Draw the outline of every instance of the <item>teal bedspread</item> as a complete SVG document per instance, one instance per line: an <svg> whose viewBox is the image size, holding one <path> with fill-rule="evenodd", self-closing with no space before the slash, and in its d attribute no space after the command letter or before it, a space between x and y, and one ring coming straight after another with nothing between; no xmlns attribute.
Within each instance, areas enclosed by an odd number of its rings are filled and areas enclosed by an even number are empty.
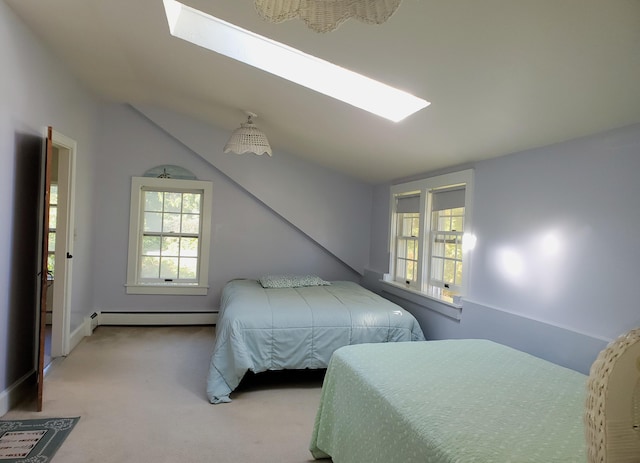
<svg viewBox="0 0 640 463"><path fill-rule="evenodd" d="M216 337L207 380L207 394L211 403L229 402L231 392L236 388L247 371L257 373L269 370L296 369L317 369L326 368L335 349L351 344L408 341L423 341L424 337L417 320L401 307L352 282L346 281L334 281L331 285L293 288L263 288L256 280L234 280L225 285L221 299L221 307L216 330Z"/></svg>
<svg viewBox="0 0 640 463"><path fill-rule="evenodd" d="M570 463L587 461L583 421L587 376L499 344L484 340L448 340L386 345L371 344L344 347L335 352L328 367L310 446L314 458L332 458L334 463L455 463Z"/></svg>

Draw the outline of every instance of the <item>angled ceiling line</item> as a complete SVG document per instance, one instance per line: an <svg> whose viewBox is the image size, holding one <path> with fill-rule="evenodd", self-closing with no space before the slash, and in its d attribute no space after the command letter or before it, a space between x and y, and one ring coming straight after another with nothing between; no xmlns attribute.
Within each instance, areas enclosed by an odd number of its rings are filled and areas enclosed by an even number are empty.
<svg viewBox="0 0 640 463"><path fill-rule="evenodd" d="M398 122L429 105L428 101L370 78L305 53L301 51L239 27L174 0L163 0L171 35L278 76L392 121Z"/></svg>

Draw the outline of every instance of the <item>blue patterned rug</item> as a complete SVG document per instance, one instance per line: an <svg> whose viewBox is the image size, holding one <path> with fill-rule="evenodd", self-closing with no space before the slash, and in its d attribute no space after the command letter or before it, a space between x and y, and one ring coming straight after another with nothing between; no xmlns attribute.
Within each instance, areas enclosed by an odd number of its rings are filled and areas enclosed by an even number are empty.
<svg viewBox="0 0 640 463"><path fill-rule="evenodd" d="M0 421L0 463L49 463L56 452L80 418L56 418L24 420Z"/></svg>

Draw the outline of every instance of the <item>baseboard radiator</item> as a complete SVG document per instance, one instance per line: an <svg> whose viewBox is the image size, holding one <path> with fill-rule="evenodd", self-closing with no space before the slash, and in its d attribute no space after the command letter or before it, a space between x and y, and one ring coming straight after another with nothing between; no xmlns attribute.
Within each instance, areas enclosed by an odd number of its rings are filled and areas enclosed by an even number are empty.
<svg viewBox="0 0 640 463"><path fill-rule="evenodd" d="M218 311L204 312L113 312L106 311L102 312L95 312L90 316L91 331L98 326L161 326L184 325L212 325L216 324L218 316Z"/></svg>

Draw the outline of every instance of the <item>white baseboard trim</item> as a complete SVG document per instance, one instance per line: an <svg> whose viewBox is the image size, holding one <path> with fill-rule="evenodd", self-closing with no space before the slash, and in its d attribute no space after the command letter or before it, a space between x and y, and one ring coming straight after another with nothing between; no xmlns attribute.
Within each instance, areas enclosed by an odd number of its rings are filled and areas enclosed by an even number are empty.
<svg viewBox="0 0 640 463"><path fill-rule="evenodd" d="M87 336L91 336L94 329L98 326L162 326L195 325L213 325L217 323L218 315L218 311L211 312L192 312L188 313L180 312L152 312L147 313L139 312L95 312L90 316L85 317L84 322L79 326L70 334L69 343L69 353Z"/></svg>
<svg viewBox="0 0 640 463"><path fill-rule="evenodd" d="M86 327L90 325L90 318L86 317L83 323L79 326L70 334L69 341L69 353L81 342L84 337L91 334L91 330Z"/></svg>
<svg viewBox="0 0 640 463"><path fill-rule="evenodd" d="M189 313L161 312L152 313L130 312L97 312L85 318L84 322L70 334L69 343L69 353L87 336L90 336L96 327L102 325L141 326L212 325L217 323L218 311L212 312L193 312ZM4 415L26 397L29 388L35 380L35 372L33 369L5 390L0 392L0 416Z"/></svg>
<svg viewBox="0 0 640 463"><path fill-rule="evenodd" d="M27 396L28 390L31 386L32 380L35 381L35 371L33 370L26 374L4 391L0 392L0 416L2 416L14 407Z"/></svg>
<svg viewBox="0 0 640 463"><path fill-rule="evenodd" d="M98 312L98 326L109 325L139 326L188 325L211 325L216 324L219 312L215 312L193 312L187 313L177 312L157 312L151 313L135 312Z"/></svg>

